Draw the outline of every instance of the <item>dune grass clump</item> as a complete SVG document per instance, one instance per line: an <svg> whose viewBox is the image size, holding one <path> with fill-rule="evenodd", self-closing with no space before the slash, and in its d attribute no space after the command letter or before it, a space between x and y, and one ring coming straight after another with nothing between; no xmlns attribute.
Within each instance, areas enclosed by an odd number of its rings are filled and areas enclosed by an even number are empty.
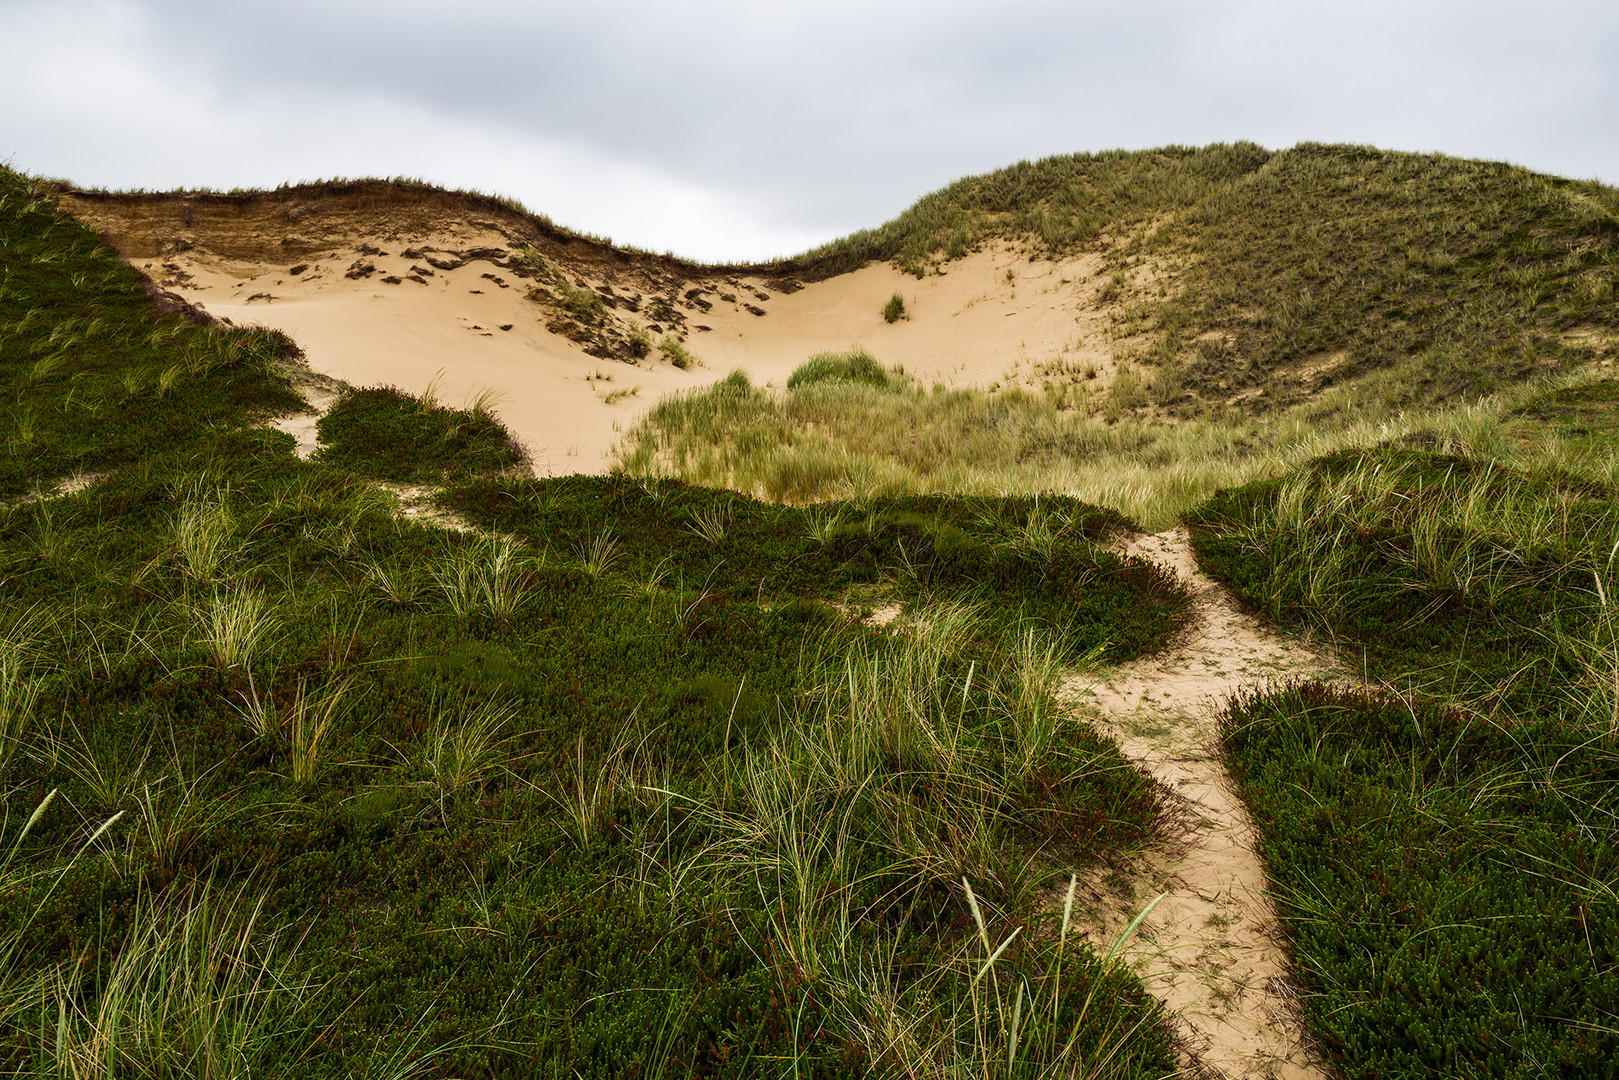
<svg viewBox="0 0 1619 1080"><path fill-rule="evenodd" d="M903 295L896 290L885 304L882 313L885 323L892 324L900 320L909 318Z"/></svg>
<svg viewBox="0 0 1619 1080"><path fill-rule="evenodd" d="M528 460L524 450L482 402L464 410L436 404L430 396L418 398L391 386L351 390L340 397L316 424L323 460L378 478L405 483L442 480L523 468Z"/></svg>
<svg viewBox="0 0 1619 1080"><path fill-rule="evenodd" d="M858 383L884 390L901 377L897 373L892 375L865 349L858 345L844 352L823 352L815 354L793 371L787 382L788 391L823 383Z"/></svg>
<svg viewBox="0 0 1619 1080"><path fill-rule="evenodd" d="M40 1057L60 1068L63 1075L151 1075L234 1076L283 1063L314 1052L318 1031L310 1029L306 1005L324 988L293 975L290 936L264 926L264 898L232 897L203 888L167 904L143 897L132 917L130 929L105 968L92 980L70 966L59 967L46 982L46 999L57 1018L44 1038Z"/></svg>

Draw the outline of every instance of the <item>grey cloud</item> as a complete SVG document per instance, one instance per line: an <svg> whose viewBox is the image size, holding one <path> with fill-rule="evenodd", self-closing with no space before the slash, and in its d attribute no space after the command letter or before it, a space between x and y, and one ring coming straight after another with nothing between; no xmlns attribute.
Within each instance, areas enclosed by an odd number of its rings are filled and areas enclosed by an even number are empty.
<svg viewBox="0 0 1619 1080"><path fill-rule="evenodd" d="M463 0L459 3L292 1L272 6L200 5L182 0L58 0L53 9L122 14L144 63L183 72L215 113L251 108L272 117L281 99L329 103L334 117L347 105L378 101L434 119L435 131L478 130L519 143L566 145L747 207L793 233L827 235L878 222L953 177L1055 152L1250 139L1270 145L1340 140L1504 158L1549 171L1619 180L1619 140L1612 138L1619 88L1619 13L1607 4L1569 0L1538 5L1531 18L1519 4L1442 2L1305 5L1257 0L1216 5L1186 0L1133 4L1028 0L994 6L962 3L617 3L612 6ZM8 148L7 136L30 125L0 110L0 152L26 149L32 166L50 170L48 140ZM486 184L522 194L523 177L502 174ZM0 15L42 5L0 0ZM383 153L367 171L401 172ZM395 158L431 162L430 147Z"/></svg>

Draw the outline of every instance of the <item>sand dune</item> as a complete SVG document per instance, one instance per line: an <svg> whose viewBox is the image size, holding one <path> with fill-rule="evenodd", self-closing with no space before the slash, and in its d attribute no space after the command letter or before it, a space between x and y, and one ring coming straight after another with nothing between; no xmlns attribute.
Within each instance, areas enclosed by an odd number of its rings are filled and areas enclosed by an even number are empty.
<svg viewBox="0 0 1619 1080"><path fill-rule="evenodd" d="M538 473L601 472L617 437L662 394L709 383L740 367L758 383L781 387L792 370L816 351L864 345L885 364L899 364L929 384L983 385L1092 370L1103 386L1112 370L1108 312L1098 301L1100 255L1040 261L1004 244L983 249L920 280L884 263L807 284L778 273L705 268L532 233L525 221L448 206L328 200L277 203L271 198L78 197L68 203L162 285L219 318L282 328L304 348L312 369L356 385L393 384L417 394L434 384L441 400L455 405L485 390L496 396L495 412L531 450ZM635 360L623 344L637 325L652 335L681 334L700 363L681 371L654 352ZM602 299L596 324L585 325L535 286L556 294L555 271ZM883 305L896 290L904 296L909 317L889 325L882 317ZM521 254L530 247L543 256L539 264Z"/></svg>

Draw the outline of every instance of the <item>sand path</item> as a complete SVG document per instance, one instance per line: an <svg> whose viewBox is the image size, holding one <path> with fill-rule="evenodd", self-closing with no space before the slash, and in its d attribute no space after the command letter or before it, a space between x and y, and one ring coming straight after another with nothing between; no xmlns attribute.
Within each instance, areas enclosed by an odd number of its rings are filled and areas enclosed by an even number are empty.
<svg viewBox="0 0 1619 1080"><path fill-rule="evenodd" d="M1097 874L1087 885L1093 942L1106 947L1153 896L1165 894L1124 953L1127 962L1167 1007L1194 1076L1312 1080L1333 1076L1302 1024L1277 918L1268 896L1251 820L1219 756L1216 722L1220 705L1236 689L1284 676L1338 674L1330 658L1294 640L1281 637L1238 609L1228 591L1197 569L1184 527L1132 541L1128 551L1171 568L1192 586L1195 623L1180 642L1157 656L1120 666L1100 679L1090 674L1069 679L1063 690L1067 698L1096 711L1098 728L1118 739L1125 753L1149 770L1171 794L1174 838L1124 867Z"/></svg>

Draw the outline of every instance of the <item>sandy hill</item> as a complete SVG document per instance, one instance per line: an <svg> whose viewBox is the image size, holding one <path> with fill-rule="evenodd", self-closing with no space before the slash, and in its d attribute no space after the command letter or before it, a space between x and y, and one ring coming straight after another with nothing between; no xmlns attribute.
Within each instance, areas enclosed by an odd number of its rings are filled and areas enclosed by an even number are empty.
<svg viewBox="0 0 1619 1080"><path fill-rule="evenodd" d="M130 197L79 194L67 202L161 286L221 319L274 326L294 336L316 370L357 385L388 383L418 392L430 384L450 403L493 390L501 418L531 448L542 470L598 472L619 427L661 394L706 383L742 367L758 382L779 384L811 353L859 343L929 382L988 384L1022 361L1088 361L1104 372L1110 362L1100 325L1101 259L1093 252L1037 262L1009 242L995 242L920 280L885 262L815 280L781 267L704 267L576 238L491 200L404 184L369 182L294 188L263 194ZM695 363L679 368L655 347L666 336L682 337ZM888 324L882 310L896 290L904 295L909 317Z"/></svg>
<svg viewBox="0 0 1619 1080"><path fill-rule="evenodd" d="M781 263L707 267L577 236L500 199L390 180L326 183L247 193L67 194L64 201L162 286L219 318L282 328L302 345L314 369L355 384L390 383L418 393L433 383L448 403L491 390L502 418L531 449L542 472L600 472L617 434L661 394L714 381L737 367L774 386L811 353L859 344L929 383L1037 386L1076 408L1095 408L1122 366L1133 374L1113 391L1119 406L1184 416L1215 409L1266 410L1314 402L1324 412L1354 408L1366 394L1397 403L1466 398L1548 371L1612 359L1619 336L1619 192L1491 163L1345 147L1303 146L1279 153L1244 144L1055 158L966 179L924 198L894 221ZM680 367L655 345L679 337L696 362ZM898 291L908 317L887 323L882 308Z"/></svg>

